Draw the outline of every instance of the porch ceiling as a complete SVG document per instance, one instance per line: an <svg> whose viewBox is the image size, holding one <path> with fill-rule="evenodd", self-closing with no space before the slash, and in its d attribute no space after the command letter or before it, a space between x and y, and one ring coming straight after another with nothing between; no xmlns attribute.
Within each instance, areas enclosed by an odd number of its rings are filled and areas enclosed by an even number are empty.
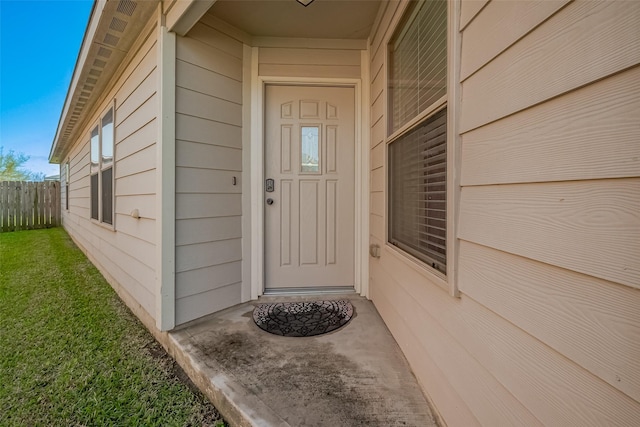
<svg viewBox="0 0 640 427"><path fill-rule="evenodd" d="M218 0L210 9L210 13L253 36L296 38L349 39L366 39L369 35L380 5L381 0L316 0L305 8L295 0L249 0L245 1L229 0Z"/></svg>

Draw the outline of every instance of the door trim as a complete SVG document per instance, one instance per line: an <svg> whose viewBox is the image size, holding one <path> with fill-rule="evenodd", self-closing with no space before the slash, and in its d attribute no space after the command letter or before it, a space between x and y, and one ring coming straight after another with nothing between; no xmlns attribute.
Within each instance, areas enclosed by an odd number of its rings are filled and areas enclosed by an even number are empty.
<svg viewBox="0 0 640 427"><path fill-rule="evenodd" d="M353 87L355 92L355 121L354 125L355 139L355 212L356 226L354 232L354 287L356 292L368 298L368 252L369 230L369 182L368 178L369 158L369 120L363 116L363 108L368 102L368 93L363 96L361 79L291 77L264 77L258 75L256 66L252 66L251 93L250 168L245 177L250 178L250 211L251 225L250 298L255 299L264 294L265 287L264 272L264 212L265 204L263 195L265 142L264 137L265 88L269 84L299 86L318 86ZM257 58L257 51L254 47L254 54ZM258 63L256 57L253 65ZM363 65L369 62L363 60Z"/></svg>

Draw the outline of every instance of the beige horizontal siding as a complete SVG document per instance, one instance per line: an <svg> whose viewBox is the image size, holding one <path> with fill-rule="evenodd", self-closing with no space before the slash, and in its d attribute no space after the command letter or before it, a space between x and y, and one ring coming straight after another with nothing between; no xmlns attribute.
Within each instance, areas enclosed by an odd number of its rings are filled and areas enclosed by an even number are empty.
<svg viewBox="0 0 640 427"><path fill-rule="evenodd" d="M631 288L584 275L565 269L552 267L532 260L463 241L460 252L460 290L582 366L640 402L640 324L639 320L640 292Z"/></svg>
<svg viewBox="0 0 640 427"><path fill-rule="evenodd" d="M176 321L178 325L240 302L242 274L240 266L242 257L241 236L242 110L242 43L215 29L209 20L204 18L186 36L177 38L176 88Z"/></svg>
<svg viewBox="0 0 640 427"><path fill-rule="evenodd" d="M200 118L178 113L176 116L176 129L179 129L179 140L184 141L199 142L199 143L230 147L241 148L242 136L242 128L235 125L209 120L203 120ZM211 135L215 135L215 139L211 139Z"/></svg>
<svg viewBox="0 0 640 427"><path fill-rule="evenodd" d="M177 299L185 298L201 294L236 284L237 278L241 271L242 261L233 261L226 263L198 269L189 270L185 272L181 272L176 275L184 285L177 289L178 293L176 295Z"/></svg>
<svg viewBox="0 0 640 427"><path fill-rule="evenodd" d="M470 75L539 25L565 5L572 0L547 0L545 1L527 1L523 2L505 1L492 1L487 4L486 8L464 31L462 41L461 77L462 82ZM469 2L463 2L462 12L468 11ZM473 2L476 6L480 6L483 2Z"/></svg>
<svg viewBox="0 0 640 427"><path fill-rule="evenodd" d="M234 148L210 144L197 143L177 140L178 149L176 155L176 166L181 167L187 167L221 171L241 171L242 150L238 148ZM232 180L228 180L230 185Z"/></svg>
<svg viewBox="0 0 640 427"><path fill-rule="evenodd" d="M239 216L242 214L241 203L241 194L204 194L178 193L176 196L176 219L186 219L203 218L227 216Z"/></svg>
<svg viewBox="0 0 640 427"><path fill-rule="evenodd" d="M183 324L195 318L199 318L211 313L226 309L229 305L229 301L239 301L241 298L241 283L239 282L230 285L200 293L186 297L180 298L176 300L176 320L177 324Z"/></svg>
<svg viewBox="0 0 640 427"><path fill-rule="evenodd" d="M336 49L310 49L288 48L272 48L260 47L259 52L259 75L264 76L285 76L308 77L328 77L359 78L361 74L361 69L360 65L361 57L359 50Z"/></svg>
<svg viewBox="0 0 640 427"><path fill-rule="evenodd" d="M469 187L463 188L460 203L459 238L599 278L640 288L640 178L627 179L561 182L555 183Z"/></svg>
<svg viewBox="0 0 640 427"><path fill-rule="evenodd" d="M462 0L460 10L460 30L464 29L474 18L490 0Z"/></svg>
<svg viewBox="0 0 640 427"><path fill-rule="evenodd" d="M237 216L231 216L227 217L217 217L182 220L176 221L176 244L180 246L190 244L202 243L232 239L241 237L241 219Z"/></svg>
<svg viewBox="0 0 640 427"><path fill-rule="evenodd" d="M179 37L177 45L177 56L179 60L190 63L238 81L242 81L242 60L223 51L212 47L199 40L186 36L188 37Z"/></svg>
<svg viewBox="0 0 640 427"><path fill-rule="evenodd" d="M176 61L176 85L182 88L187 88L200 93L218 98L238 104L242 103L242 83L236 80L214 72L180 60Z"/></svg>
<svg viewBox="0 0 640 427"><path fill-rule="evenodd" d="M576 0L558 12L517 43L464 82L462 87L464 98L461 107L460 131L465 132L587 84L640 63L640 8L635 1L607 2L582 1Z"/></svg>
<svg viewBox="0 0 640 427"><path fill-rule="evenodd" d="M640 424L640 293L640 173L638 89L640 54L640 7L633 2L537 2L463 1L461 5L462 53L460 164L448 166L459 170L462 187L457 205L459 249L456 260L460 298L450 297L421 265L385 243L386 226L385 207L385 112L384 53L400 8L389 5L371 44L371 107L370 242L382 245L382 257L370 260L370 283L372 299L408 359L421 385L448 425L536 425L565 426L606 425L627 426Z"/></svg>
<svg viewBox="0 0 640 427"><path fill-rule="evenodd" d="M419 277L406 269L394 256L387 253L383 263L374 262L370 264L372 274L377 282L384 285L372 288L376 302L375 294L379 296L376 306L383 307L388 304L395 310L394 317L398 316L410 325L420 325L419 331L409 327L412 333L413 349L409 357L415 362L423 363L417 353L426 355L439 367L444 370L447 380L465 402L474 416L481 425L490 425L531 426L540 425L539 421L517 401L511 393L501 385L481 363L465 348L466 342L461 342L451 329L453 327L443 309L437 309L423 300L427 298L431 300L437 299L452 312L461 312L460 303L451 299L440 289L435 289L432 285L416 282ZM448 423L459 425L451 418ZM397 323L397 328L403 328L402 323ZM435 293L444 297L438 299ZM391 333L397 332L395 327ZM389 269L395 265L396 269ZM425 289L423 293L419 288Z"/></svg>
<svg viewBox="0 0 640 427"><path fill-rule="evenodd" d="M462 164L461 177L462 185L475 185L629 177L640 176L640 66L629 70L549 101L462 135Z"/></svg>
<svg viewBox="0 0 640 427"><path fill-rule="evenodd" d="M114 286L127 294L151 316L155 318L155 184L155 146L158 131L156 126L157 106L157 61L156 24L153 19L146 26L127 59L121 73L115 77L113 86L93 112L69 153L70 171L69 211L63 210L64 226L67 231ZM96 223L90 219L90 198L89 133L115 99L115 108L114 225L115 231ZM129 215L133 209L139 209L141 218L136 220Z"/></svg>

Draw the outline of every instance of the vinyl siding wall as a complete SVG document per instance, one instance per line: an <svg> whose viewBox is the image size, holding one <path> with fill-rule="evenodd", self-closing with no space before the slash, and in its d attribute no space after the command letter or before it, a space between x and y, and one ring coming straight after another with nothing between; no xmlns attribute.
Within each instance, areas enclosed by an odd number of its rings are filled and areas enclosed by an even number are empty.
<svg viewBox="0 0 640 427"><path fill-rule="evenodd" d="M151 318L155 318L155 216L155 173L157 129L157 28L155 19L146 26L134 48L138 46L112 87L98 104L61 166L63 172L66 160L70 161L69 210L62 210L63 225L72 237L118 291L125 291ZM115 182L114 225L115 231L90 219L90 131L110 106L114 105L115 99ZM134 208L139 210L140 218L136 219L130 216Z"/></svg>
<svg viewBox="0 0 640 427"><path fill-rule="evenodd" d="M385 45L403 4L389 1L371 42L371 242L383 245L382 258L370 260L370 283L372 299L406 355L418 379L448 426L495 425L614 425L621 426L640 425L640 143L640 4L635 2L547 1L462 1L456 21L461 39L458 165L461 196L456 204L459 251L449 247L450 259L456 263L460 298L451 297L426 274L385 245Z"/></svg>
<svg viewBox="0 0 640 427"><path fill-rule="evenodd" d="M241 228L242 130L242 68L243 44L206 24L204 18L184 37L177 37L176 88L176 325L181 324L241 302L242 264Z"/></svg>
<svg viewBox="0 0 640 427"><path fill-rule="evenodd" d="M259 47L259 76L265 76L298 77L361 78L361 54L359 49L346 49L324 48L320 47L312 48L280 47Z"/></svg>

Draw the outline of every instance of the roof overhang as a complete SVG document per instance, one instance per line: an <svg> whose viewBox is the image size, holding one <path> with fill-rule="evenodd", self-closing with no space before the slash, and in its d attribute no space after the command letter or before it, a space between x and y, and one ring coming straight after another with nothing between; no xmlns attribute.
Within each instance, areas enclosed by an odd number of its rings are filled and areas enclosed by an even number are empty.
<svg viewBox="0 0 640 427"><path fill-rule="evenodd" d="M96 0L91 13L62 111L49 157L50 163L60 163L84 126L104 90L108 88L114 75L121 65L141 31L157 8L160 0Z"/></svg>

